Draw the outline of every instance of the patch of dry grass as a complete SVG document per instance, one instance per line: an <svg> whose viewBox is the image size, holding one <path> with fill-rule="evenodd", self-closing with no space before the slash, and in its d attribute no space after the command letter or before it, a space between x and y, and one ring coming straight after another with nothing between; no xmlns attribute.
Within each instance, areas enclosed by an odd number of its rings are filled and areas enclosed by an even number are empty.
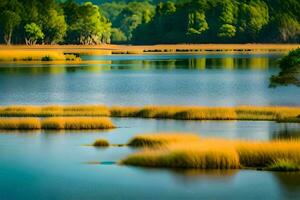
<svg viewBox="0 0 300 200"><path fill-rule="evenodd" d="M115 128L115 126L112 121L108 118L104 117L99 118L95 117L51 117L42 120L42 128L44 129L65 130L69 130L98 129L110 129Z"/></svg>
<svg viewBox="0 0 300 200"><path fill-rule="evenodd" d="M296 163L300 163L300 140L275 140L277 141L262 142L258 142L242 141L236 142L235 147L239 155L241 164L246 167L266 167L276 161L282 159L287 159Z"/></svg>
<svg viewBox="0 0 300 200"><path fill-rule="evenodd" d="M217 141L213 141L189 142L181 141L178 143L172 143L168 145L157 148L149 148L137 153L130 155L125 159L120 162L124 164L141 166L152 167L182 168L212 169L235 169L240 167L239 158L237 153L232 146L222 144L222 149L220 145Z"/></svg>
<svg viewBox="0 0 300 200"><path fill-rule="evenodd" d="M110 145L108 141L104 139L97 139L93 144L93 146L98 147L108 147Z"/></svg>
<svg viewBox="0 0 300 200"><path fill-rule="evenodd" d="M130 140L128 144L129 146L138 147L149 147L160 146L169 144L173 143L186 142L194 142L199 141L200 137L199 136L194 134L180 133L161 133L157 134L147 134L137 135Z"/></svg>
<svg viewBox="0 0 300 200"><path fill-rule="evenodd" d="M106 106L100 105L70 105L66 106L58 105L43 106L39 106L23 105L25 106L17 105L14 105L10 106L0 106L0 116L9 117L39 117L60 116L107 116L111 115L109 110Z"/></svg>
<svg viewBox="0 0 300 200"><path fill-rule="evenodd" d="M187 120L233 120L237 118L234 108L216 107L208 107L186 106L156 106L134 107L122 107L111 107L111 116L118 117L131 117L154 118L178 119Z"/></svg>
<svg viewBox="0 0 300 200"><path fill-rule="evenodd" d="M35 118L0 118L0 129L11 130L30 130L41 129L41 124L39 119Z"/></svg>
<svg viewBox="0 0 300 200"><path fill-rule="evenodd" d="M299 122L300 107L290 107L268 106L249 106L227 107L212 107L190 106L146 106L142 107L126 106L116 106L109 108L102 105L67 105L69 106L57 105L41 106L25 105L23 106L13 105L11 106L0 106L0 116L5 117L38 117L61 116L101 116L124 117L152 118L165 119L192 120L267 120L283 122Z"/></svg>
<svg viewBox="0 0 300 200"><path fill-rule="evenodd" d="M300 107L289 107L269 106L238 106L240 107L236 107L236 112L239 120L282 120L297 117L300 113Z"/></svg>
<svg viewBox="0 0 300 200"><path fill-rule="evenodd" d="M279 160L287 160L295 165L300 167L300 140L282 140L262 142L256 141L226 140L224 139L208 138L195 141L196 140L191 141L183 139L184 135L182 135L180 140L169 143L158 143L161 145L144 145L148 148L145 148L141 151L128 156L128 157L121 161L122 164L152 167L183 168L219 169L233 169L242 167L247 168L261 168L266 169L275 162ZM164 138L166 136L157 134L158 139L160 137ZM145 135L145 139L149 136Z"/></svg>

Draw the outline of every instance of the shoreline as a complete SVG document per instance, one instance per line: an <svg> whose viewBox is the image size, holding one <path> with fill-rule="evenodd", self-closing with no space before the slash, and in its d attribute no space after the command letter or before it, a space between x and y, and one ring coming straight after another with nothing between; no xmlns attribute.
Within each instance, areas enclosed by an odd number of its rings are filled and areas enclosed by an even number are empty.
<svg viewBox="0 0 300 200"><path fill-rule="evenodd" d="M119 53L121 54L127 51L127 53L153 53L157 52L162 53L178 52L199 51L261 51L288 51L293 49L300 48L300 44L168 44L146 45L128 45L106 44L100 45L36 45L32 46L22 45L9 45L11 46L4 45L0 45L0 51L11 50L39 50L37 51L46 50L58 50L67 51L74 50L78 53L88 51L88 50L99 51L112 51L112 53Z"/></svg>

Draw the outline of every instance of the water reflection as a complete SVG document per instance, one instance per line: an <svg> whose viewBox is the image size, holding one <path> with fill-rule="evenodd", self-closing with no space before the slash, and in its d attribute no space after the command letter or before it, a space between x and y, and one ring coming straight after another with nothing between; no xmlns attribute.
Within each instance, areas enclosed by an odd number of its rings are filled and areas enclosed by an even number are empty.
<svg viewBox="0 0 300 200"><path fill-rule="evenodd" d="M204 57L191 56L186 58L174 58L171 56L164 59L153 59L145 57L140 57L140 59L131 59L133 60L123 59L117 60L112 57L111 60L96 60L96 62L92 59L103 59L102 57L98 58L94 58L90 56L86 57L87 61L85 61L80 64L32 64L28 63L24 64L0 64L0 74L16 74L20 73L41 74L59 74L63 73L86 72L91 72L91 73L109 70L123 69L130 70L141 70L164 69L191 69L195 70L216 69L224 69L226 70L243 69L264 70L276 66L278 55L256 55L254 56L240 56L234 57L230 56Z"/></svg>
<svg viewBox="0 0 300 200"><path fill-rule="evenodd" d="M274 172L273 175L275 177L277 181L280 185L280 187L283 187L286 194L284 195L293 194L288 197L292 198L299 197L300 193L300 172Z"/></svg>

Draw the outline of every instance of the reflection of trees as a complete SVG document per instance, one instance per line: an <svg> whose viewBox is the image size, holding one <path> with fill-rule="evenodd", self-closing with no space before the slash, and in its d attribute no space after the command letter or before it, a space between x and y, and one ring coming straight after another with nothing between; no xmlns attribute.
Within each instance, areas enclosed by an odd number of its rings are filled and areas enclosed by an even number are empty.
<svg viewBox="0 0 300 200"><path fill-rule="evenodd" d="M299 139L300 137L300 130L291 130L285 129L287 130L278 131L273 133L272 135L272 139Z"/></svg>
<svg viewBox="0 0 300 200"><path fill-rule="evenodd" d="M280 61L280 70L281 70L278 75L272 76L270 79L270 87L284 86L291 85L295 85L299 87L300 87L300 48L297 49L293 51L292 51Z"/></svg>
<svg viewBox="0 0 300 200"><path fill-rule="evenodd" d="M300 172L275 172L271 174L278 180L278 182L283 189L285 189L284 192L293 192L293 194L288 194L294 197L299 197L300 193Z"/></svg>

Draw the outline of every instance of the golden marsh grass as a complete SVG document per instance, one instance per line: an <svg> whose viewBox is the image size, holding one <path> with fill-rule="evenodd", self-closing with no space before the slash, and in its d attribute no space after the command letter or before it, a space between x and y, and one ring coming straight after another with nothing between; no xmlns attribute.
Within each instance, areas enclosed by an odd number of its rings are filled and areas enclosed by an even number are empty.
<svg viewBox="0 0 300 200"><path fill-rule="evenodd" d="M111 107L111 116L118 117L130 117L153 118L162 118L171 119L192 120L235 120L237 117L234 108L216 107L208 107L186 106L156 106L134 107L122 107Z"/></svg>
<svg viewBox="0 0 300 200"><path fill-rule="evenodd" d="M266 106L248 106L226 107L211 107L189 106L156 106L134 107L125 107L118 106L116 107L111 107L111 116L116 117L130 117L153 118L180 119L181 120L265 120L280 121L284 120L286 121L297 122L297 118L300 114L300 107L288 107Z"/></svg>
<svg viewBox="0 0 300 200"><path fill-rule="evenodd" d="M161 133L157 134L147 134L137 135L130 140L128 144L129 146L138 147L145 147L150 146L148 147L160 146L169 144L173 143L186 142L194 142L199 140L201 138L197 135L193 134L181 133L183 134L177 133Z"/></svg>
<svg viewBox="0 0 300 200"><path fill-rule="evenodd" d="M93 146L98 147L108 147L110 145L108 141L104 139L97 139L93 144Z"/></svg>
<svg viewBox="0 0 300 200"><path fill-rule="evenodd" d="M287 159L296 163L300 164L300 140L276 140L278 141L262 142L251 142L247 141L247 142L242 141L236 142L235 147L239 155L241 164L246 167L266 167L276 161L282 159Z"/></svg>
<svg viewBox="0 0 300 200"><path fill-rule="evenodd" d="M32 130L41 129L41 124L39 119L35 118L0 118L0 129L11 130Z"/></svg>
<svg viewBox="0 0 300 200"><path fill-rule="evenodd" d="M293 163L299 167L300 165L300 140L280 140L263 142L255 141L229 140L213 138L207 138L196 141L190 141L178 140L178 142L166 143L160 143L160 146L154 146L148 145L141 151L130 155L120 162L124 164L151 167L184 168L217 169L253 168L261 168L266 169L271 165L280 160L287 160L291 163ZM163 134L155 134L156 140L162 139L167 136ZM280 163L282 168L284 163Z"/></svg>
<svg viewBox="0 0 300 200"><path fill-rule="evenodd" d="M0 118L0 129L11 130L33 130L37 129L56 130L72 130L95 129L107 129L116 128L112 121L108 118L104 117L52 117L43 119L37 118Z"/></svg>
<svg viewBox="0 0 300 200"><path fill-rule="evenodd" d="M299 122L300 111L300 107L290 107L268 106L248 106L226 107L213 107L191 106L145 106L141 107L127 106L116 106L109 108L102 105L71 105L67 106L59 105L42 106L26 105L13 105L11 106L0 106L0 116L5 117L39 117L62 116L100 116L123 117L151 118L166 119L191 120L264 120L284 122Z"/></svg>
<svg viewBox="0 0 300 200"><path fill-rule="evenodd" d="M41 106L35 106L27 105L21 106L17 105L14 105L10 106L0 106L0 116L7 117L39 117L60 116L107 116L111 115L109 110L106 106L100 105L73 105L63 106L59 105Z"/></svg>
<svg viewBox="0 0 300 200"><path fill-rule="evenodd" d="M93 129L110 129L115 128L115 126L112 121L108 118L104 117L96 118L98 117L52 117L44 119L41 121L42 127L43 129L62 130L79 130L88 129L86 130Z"/></svg>
<svg viewBox="0 0 300 200"><path fill-rule="evenodd" d="M9 49L4 51L2 49L0 52L0 61L46 61L59 60L63 60L70 59L70 57L68 56L66 57L62 51L44 50L46 51L28 50L16 50Z"/></svg>

